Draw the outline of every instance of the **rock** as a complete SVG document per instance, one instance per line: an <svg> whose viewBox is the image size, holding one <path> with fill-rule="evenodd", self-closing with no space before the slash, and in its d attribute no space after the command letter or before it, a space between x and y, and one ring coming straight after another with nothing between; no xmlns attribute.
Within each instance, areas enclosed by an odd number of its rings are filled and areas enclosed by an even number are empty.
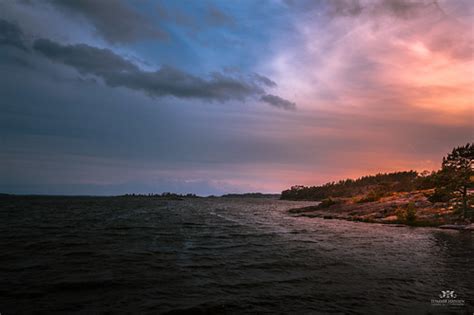
<svg viewBox="0 0 474 315"><path fill-rule="evenodd" d="M447 224L449 225L443 225L439 226L439 228L444 229L449 229L462 230L466 229L467 225L451 225Z"/></svg>
<svg viewBox="0 0 474 315"><path fill-rule="evenodd" d="M397 221L398 219L399 218L395 215L390 215L392 216L388 216L382 219L382 221L386 222Z"/></svg>
<svg viewBox="0 0 474 315"><path fill-rule="evenodd" d="M464 229L467 230L474 231L474 223L472 223L466 226L465 227Z"/></svg>

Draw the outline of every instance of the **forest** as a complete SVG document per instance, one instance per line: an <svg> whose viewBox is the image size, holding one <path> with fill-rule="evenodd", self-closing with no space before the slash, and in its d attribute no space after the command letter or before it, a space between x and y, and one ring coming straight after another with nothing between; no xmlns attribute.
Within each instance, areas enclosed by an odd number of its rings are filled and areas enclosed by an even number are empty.
<svg viewBox="0 0 474 315"><path fill-rule="evenodd" d="M441 168L436 171L419 173L413 170L364 176L357 179L347 179L336 182L331 182L318 186L305 186L297 185L283 191L280 198L284 200L295 200L322 201L322 206L329 206L335 202L332 198L354 198L357 203L375 202L384 197L403 192L425 191L427 198L431 203L442 202L448 202L455 206L464 217L471 216L473 203L474 177L474 143L469 143L463 146L456 147L442 159Z"/></svg>

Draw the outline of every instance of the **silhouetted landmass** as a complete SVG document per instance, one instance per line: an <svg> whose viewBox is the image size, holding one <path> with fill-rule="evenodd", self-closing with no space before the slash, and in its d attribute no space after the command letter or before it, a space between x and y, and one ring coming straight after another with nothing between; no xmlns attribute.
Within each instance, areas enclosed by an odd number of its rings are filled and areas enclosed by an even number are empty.
<svg viewBox="0 0 474 315"><path fill-rule="evenodd" d="M156 194L151 193L147 194L137 194L133 193L131 194L127 194L117 197L132 198L155 198L173 200L181 200L187 198L201 198L201 197L191 193L185 194L179 194L175 193L165 192L166 193Z"/></svg>
<svg viewBox="0 0 474 315"><path fill-rule="evenodd" d="M138 200L180 200L196 198L203 198L192 193L186 194L180 194L165 192L167 193L155 194L151 193L147 194L138 194L134 193L115 196L105 196L83 195L37 195L33 194L21 195L0 193L0 200L9 200L7 199L15 200L19 199L32 200L44 200L42 199L60 200L116 200L117 202L131 200L129 201Z"/></svg>
<svg viewBox="0 0 474 315"><path fill-rule="evenodd" d="M279 198L280 196L280 194L275 194L255 193L242 193L240 194L234 193L232 194L227 194L220 196L223 198Z"/></svg>
<svg viewBox="0 0 474 315"><path fill-rule="evenodd" d="M77 196L59 195L36 195L32 194L26 195L18 195L12 194L0 193L0 198L15 197L40 197L63 198L104 198L127 199L151 199L174 200L181 200L193 198L274 198L279 198L281 194L277 194L253 193L246 193L236 194L238 193L225 194L221 196L209 195L211 196L203 197L192 193L182 194L166 192L164 193L149 193L145 194L139 193L130 193L122 195L114 196L91 196L81 195Z"/></svg>

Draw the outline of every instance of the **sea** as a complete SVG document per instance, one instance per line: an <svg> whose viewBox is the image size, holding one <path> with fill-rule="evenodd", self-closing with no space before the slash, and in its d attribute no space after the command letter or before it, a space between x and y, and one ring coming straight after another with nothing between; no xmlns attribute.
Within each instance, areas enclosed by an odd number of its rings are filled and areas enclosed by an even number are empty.
<svg viewBox="0 0 474 315"><path fill-rule="evenodd" d="M364 223L296 216L288 213L289 209L316 204L312 202L284 201L272 198L187 198L176 200L148 197L117 197L113 198L83 197L8 196L0 198L0 311L1 315L38 313L51 314L95 314L108 313L159 314L473 314L474 286L474 241L473 232Z"/></svg>

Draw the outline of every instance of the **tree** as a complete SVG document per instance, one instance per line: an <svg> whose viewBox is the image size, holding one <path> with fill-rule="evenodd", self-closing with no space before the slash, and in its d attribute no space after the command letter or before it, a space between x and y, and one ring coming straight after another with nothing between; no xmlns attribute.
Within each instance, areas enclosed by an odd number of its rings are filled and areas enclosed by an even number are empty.
<svg viewBox="0 0 474 315"><path fill-rule="evenodd" d="M474 187L474 171L473 167L474 153L474 143L468 143L468 144L453 149L447 156L443 158L442 167L441 171L438 173L437 180L436 191L451 194L461 201L461 205L462 213L464 218L468 218L468 193L469 189Z"/></svg>
<svg viewBox="0 0 474 315"><path fill-rule="evenodd" d="M416 210L415 206L413 202L410 202L407 206L405 217L406 221L409 223L414 223L416 219Z"/></svg>
<svg viewBox="0 0 474 315"><path fill-rule="evenodd" d="M416 220L417 216L415 205L413 202L410 202L405 208L401 207L398 208L395 213L399 221L402 222L406 223L410 225L414 224Z"/></svg>

